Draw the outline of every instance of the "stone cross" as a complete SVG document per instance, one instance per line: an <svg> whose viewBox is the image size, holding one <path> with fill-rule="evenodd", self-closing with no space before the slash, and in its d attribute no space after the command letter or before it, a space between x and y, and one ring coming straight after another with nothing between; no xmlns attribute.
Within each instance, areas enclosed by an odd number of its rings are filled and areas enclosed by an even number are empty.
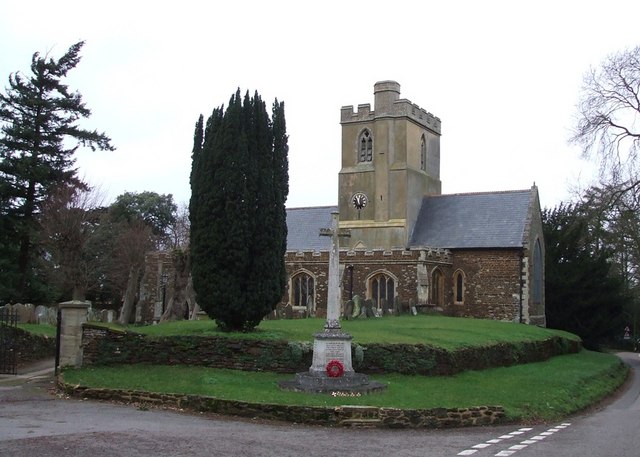
<svg viewBox="0 0 640 457"><path fill-rule="evenodd" d="M350 231L345 229L339 230L339 211L332 212L332 227L328 228L320 229L320 236L330 236L332 241L332 246L329 257L328 285L327 300L327 318L325 326L325 330L338 330L341 328L339 320L340 314L339 260L339 237L351 237Z"/></svg>

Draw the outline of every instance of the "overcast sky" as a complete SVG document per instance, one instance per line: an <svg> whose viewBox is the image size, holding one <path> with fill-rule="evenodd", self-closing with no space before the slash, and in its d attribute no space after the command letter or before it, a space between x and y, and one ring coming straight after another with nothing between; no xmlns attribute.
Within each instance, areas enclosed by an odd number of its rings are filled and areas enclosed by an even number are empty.
<svg viewBox="0 0 640 457"><path fill-rule="evenodd" d="M444 193L527 189L535 182L539 187L542 205L549 207L569 198L572 186L590 181L593 167L579 158L579 151L568 143L584 73L611 53L639 45L640 0L520 1L296 1L125 1L95 2L66 0L21 2L4 0L0 9L0 87L6 88L8 75L16 70L28 73L32 54L37 51L59 58L75 41L86 40L81 62L66 81L82 94L93 115L84 125L109 134L117 152L80 151L77 163L81 176L104 191L109 201L125 191L172 193L177 203L188 202L194 125L201 113L207 117L215 107L226 104L236 89L258 91L269 106L275 98L284 102L290 150L290 191L287 207L337 204L341 149L340 107L373 102L373 83L389 79L401 83L401 95L442 119L441 172Z"/></svg>

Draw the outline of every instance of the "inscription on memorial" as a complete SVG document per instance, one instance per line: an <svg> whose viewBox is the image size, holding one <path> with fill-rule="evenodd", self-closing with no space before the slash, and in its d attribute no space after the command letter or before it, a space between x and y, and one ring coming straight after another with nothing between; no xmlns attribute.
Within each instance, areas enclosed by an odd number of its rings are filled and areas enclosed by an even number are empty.
<svg viewBox="0 0 640 457"><path fill-rule="evenodd" d="M344 342L338 341L327 341L325 349L325 364L332 360L338 360L344 363L344 356L345 346Z"/></svg>

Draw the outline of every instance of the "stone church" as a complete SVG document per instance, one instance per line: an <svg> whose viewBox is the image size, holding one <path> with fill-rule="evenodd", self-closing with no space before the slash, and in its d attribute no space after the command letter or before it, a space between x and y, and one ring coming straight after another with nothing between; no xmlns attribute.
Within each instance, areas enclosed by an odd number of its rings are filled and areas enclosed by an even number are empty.
<svg viewBox="0 0 640 457"><path fill-rule="evenodd" d="M294 315L324 316L326 312L328 259L332 239L320 235L320 229L331 227L332 213L339 213L339 227L346 236L340 238L341 299L343 303L357 295L379 314L392 313L398 310L437 310L447 315L505 320L545 326L544 275L544 246L539 198L536 186L522 190L442 195L440 176L441 120L408 100L400 98L400 85L394 81L381 81L374 85L374 105L345 106L341 108L342 154L337 206L293 208L287 210L288 237L286 257L288 289L279 307Z"/></svg>
<svg viewBox="0 0 640 457"><path fill-rule="evenodd" d="M544 244L537 187L523 190L442 195L440 176L440 119L400 96L400 85L393 81L381 81L374 85L374 105L345 106L341 110L342 142L342 162L339 174L339 198L338 205L287 209L288 234L286 260L289 287L277 309L280 315L295 317L326 316L328 266L331 238L319 235L321 230L332 226L332 213L338 212L340 230L350 235L340 239L341 303L357 296L377 315L402 311L435 310L447 315L505 320L545 326L544 275ZM195 316L197 309L187 267L176 261L169 252L152 252L147 255L136 315L137 323Z"/></svg>

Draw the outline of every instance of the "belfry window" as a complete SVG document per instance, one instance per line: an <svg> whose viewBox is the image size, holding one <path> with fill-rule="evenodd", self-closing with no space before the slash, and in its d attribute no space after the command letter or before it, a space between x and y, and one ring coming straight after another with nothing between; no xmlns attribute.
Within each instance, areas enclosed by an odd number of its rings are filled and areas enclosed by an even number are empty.
<svg viewBox="0 0 640 457"><path fill-rule="evenodd" d="M291 302L293 306L305 307L310 310L314 310L315 284L314 278L309 274L305 272L302 272L295 275L291 280Z"/></svg>
<svg viewBox="0 0 640 457"><path fill-rule="evenodd" d="M369 279L369 288L374 305L377 309L387 309L393 307L395 292L395 282L392 277L384 273L378 273Z"/></svg>
<svg viewBox="0 0 640 457"><path fill-rule="evenodd" d="M369 130L365 129L360 135L358 143L359 152L358 157L358 162L372 162L372 157L373 143L371 134Z"/></svg>
<svg viewBox="0 0 640 457"><path fill-rule="evenodd" d="M423 134L421 138L420 155L420 168L422 171L426 171L427 165L427 153L425 137Z"/></svg>

